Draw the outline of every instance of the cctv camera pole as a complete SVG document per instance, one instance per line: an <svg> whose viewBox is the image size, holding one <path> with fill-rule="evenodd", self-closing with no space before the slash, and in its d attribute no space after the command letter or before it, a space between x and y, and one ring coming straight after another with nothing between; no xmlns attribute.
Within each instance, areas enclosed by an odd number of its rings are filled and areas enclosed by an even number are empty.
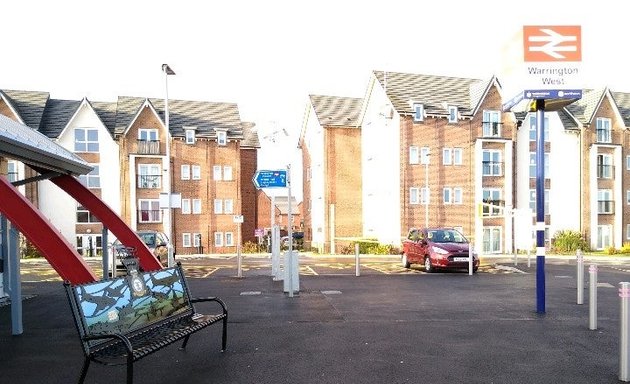
<svg viewBox="0 0 630 384"><path fill-rule="evenodd" d="M537 251L536 270L537 304L537 312L542 314L545 313L545 248L544 244L545 236L544 188L544 123L545 99L535 99L536 115L537 140L536 157L536 247Z"/></svg>

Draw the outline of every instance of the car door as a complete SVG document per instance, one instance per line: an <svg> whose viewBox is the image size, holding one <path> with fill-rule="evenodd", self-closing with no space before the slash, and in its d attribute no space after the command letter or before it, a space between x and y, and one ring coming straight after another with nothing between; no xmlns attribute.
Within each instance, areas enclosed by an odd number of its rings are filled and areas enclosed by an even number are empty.
<svg viewBox="0 0 630 384"><path fill-rule="evenodd" d="M417 254L419 264L424 262L424 256L429 254L429 250L428 249L430 240L428 236L428 232L426 229L419 232L419 239L417 245Z"/></svg>
<svg viewBox="0 0 630 384"><path fill-rule="evenodd" d="M409 234L407 241L408 245L408 249L407 258L410 263L417 263L419 259L418 249L420 236L421 231L416 229L412 229Z"/></svg>

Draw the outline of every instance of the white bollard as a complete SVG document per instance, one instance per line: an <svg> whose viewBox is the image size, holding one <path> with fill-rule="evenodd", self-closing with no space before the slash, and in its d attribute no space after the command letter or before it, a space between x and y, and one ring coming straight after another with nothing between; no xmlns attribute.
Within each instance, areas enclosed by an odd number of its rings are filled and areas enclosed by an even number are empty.
<svg viewBox="0 0 630 384"><path fill-rule="evenodd" d="M359 244L357 243L355 243L355 276L360 276L360 261L359 248Z"/></svg>
<svg viewBox="0 0 630 384"><path fill-rule="evenodd" d="M583 256L579 248L576 253L577 261L577 304L581 305L583 302L584 280L584 271Z"/></svg>
<svg viewBox="0 0 630 384"><path fill-rule="evenodd" d="M590 289L589 304L589 330L597 330L597 275L598 269L597 264L591 264L589 268Z"/></svg>
<svg viewBox="0 0 630 384"><path fill-rule="evenodd" d="M626 382L630 381L630 335L629 328L630 306L630 282L620 282L619 294L620 300L620 339L619 344L620 348L619 353L619 380Z"/></svg>

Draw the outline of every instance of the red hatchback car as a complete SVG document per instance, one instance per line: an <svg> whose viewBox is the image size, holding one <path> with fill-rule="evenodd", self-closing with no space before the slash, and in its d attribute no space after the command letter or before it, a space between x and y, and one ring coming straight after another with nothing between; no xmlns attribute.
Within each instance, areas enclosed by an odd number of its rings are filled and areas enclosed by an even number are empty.
<svg viewBox="0 0 630 384"><path fill-rule="evenodd" d="M426 272L432 272L437 269L463 269L468 270L469 264L469 241L458 231L451 228L426 228L424 229L414 229L410 230L408 236L403 242L403 252L401 256L401 260L403 267L408 268L413 264L423 264ZM477 272L480 261L477 254L473 252L473 272Z"/></svg>

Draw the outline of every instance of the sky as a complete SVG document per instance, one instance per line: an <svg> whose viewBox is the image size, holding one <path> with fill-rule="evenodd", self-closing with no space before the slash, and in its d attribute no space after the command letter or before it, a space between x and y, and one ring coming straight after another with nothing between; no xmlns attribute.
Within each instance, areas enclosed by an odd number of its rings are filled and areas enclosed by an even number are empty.
<svg viewBox="0 0 630 384"><path fill-rule="evenodd" d="M278 144L287 145L286 158L270 158L266 166L286 164L294 154L310 94L364 97L372 70L380 70L488 79L506 67L501 54L503 48L524 25L582 25L582 70L585 87L609 86L615 90L630 92L630 77L627 73L627 15L621 11L619 0L599 0L594 3L560 0L514 2L494 0L450 0L430 1L388 0L319 0L315 1L247 0L212 1L114 0L105 1L65 0L48 1L22 0L6 2L2 7L3 54L0 60L0 88L51 92L51 98L114 101L119 96L165 97L165 81L160 64L167 63L177 74L168 78L169 99L237 102L242 120L256 123L261 137L285 129L289 136L280 135L275 145L263 143L263 148L279 154Z"/></svg>

